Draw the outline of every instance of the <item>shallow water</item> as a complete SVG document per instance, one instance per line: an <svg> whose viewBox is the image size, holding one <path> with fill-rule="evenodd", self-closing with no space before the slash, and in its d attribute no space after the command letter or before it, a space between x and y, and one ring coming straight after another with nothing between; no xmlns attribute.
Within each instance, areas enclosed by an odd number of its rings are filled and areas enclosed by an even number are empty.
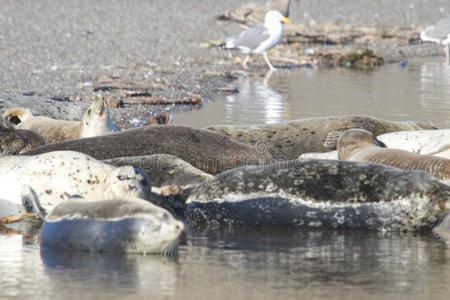
<svg viewBox="0 0 450 300"><path fill-rule="evenodd" d="M384 233L340 232L246 229L223 231L209 231L201 229L190 229L187 235L187 244L180 247L178 259L172 260L158 256L129 255L125 256L80 253L76 254L59 254L40 251L35 238L24 238L18 235L0 236L1 299L64 299L81 297L85 299L140 299L144 298L161 299L167 298L200 299L253 299L346 298L445 299L450 293L450 250L444 242L434 235L423 236L390 234Z"/></svg>
<svg viewBox="0 0 450 300"><path fill-rule="evenodd" d="M358 71L343 69L312 69L308 68L291 71L282 70L275 73L264 83L264 78L243 80L233 86L238 89L239 93L224 96L213 102L206 103L202 109L175 114L173 124L200 127L222 124L251 124L274 123L301 118L353 114L369 115L394 120L431 120L439 127L450 127L450 65L444 65L442 56L407 62L406 67L396 64L386 65L371 72Z"/></svg>

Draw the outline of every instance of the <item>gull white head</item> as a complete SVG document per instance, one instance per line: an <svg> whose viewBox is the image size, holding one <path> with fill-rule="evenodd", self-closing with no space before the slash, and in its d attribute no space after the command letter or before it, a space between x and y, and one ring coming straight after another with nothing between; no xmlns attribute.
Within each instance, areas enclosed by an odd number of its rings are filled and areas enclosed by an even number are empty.
<svg viewBox="0 0 450 300"><path fill-rule="evenodd" d="M279 11L273 10L268 12L267 12L265 16L265 26L269 28L273 26L275 24L280 24L282 23L289 24L291 23L290 19L282 15Z"/></svg>

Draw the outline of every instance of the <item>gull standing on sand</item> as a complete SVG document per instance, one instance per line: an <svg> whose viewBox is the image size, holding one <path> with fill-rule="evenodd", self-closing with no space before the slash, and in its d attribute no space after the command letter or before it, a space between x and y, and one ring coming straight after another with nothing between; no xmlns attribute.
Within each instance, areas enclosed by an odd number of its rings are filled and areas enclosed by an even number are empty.
<svg viewBox="0 0 450 300"><path fill-rule="evenodd" d="M247 55L242 64L245 70L247 68L247 64L251 54L262 54L271 71L275 70L275 69L267 57L266 52L277 45L281 41L283 29L282 23L289 24L291 23L289 19L281 14L279 11L271 10L265 16L265 21L264 25L255 26L248 29L235 36L227 38L225 43L224 48L229 49L237 49L244 53L248 54Z"/></svg>
<svg viewBox="0 0 450 300"><path fill-rule="evenodd" d="M420 33L420 37L422 41L427 41L437 43L445 46L445 51L446 63L449 63L450 51L449 47L450 39L450 16L445 18L441 19L433 25L426 28Z"/></svg>

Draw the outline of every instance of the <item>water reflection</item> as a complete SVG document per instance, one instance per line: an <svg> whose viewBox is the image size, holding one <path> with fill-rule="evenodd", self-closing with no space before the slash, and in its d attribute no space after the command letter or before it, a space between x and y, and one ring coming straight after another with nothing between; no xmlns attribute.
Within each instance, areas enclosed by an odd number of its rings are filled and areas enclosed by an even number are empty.
<svg viewBox="0 0 450 300"><path fill-rule="evenodd" d="M0 295L2 299L22 297L29 298L52 298L56 291L59 298L74 298L93 299L116 298L139 299L143 297L197 299L227 299L232 295L233 299L298 299L299 294L303 297L350 298L410 297L408 299L439 298L450 293L448 283L450 276L450 252L447 244L431 234L424 235L354 232L310 231L251 228L239 228L217 231L194 228L187 233L187 244L181 247L178 261L172 261L159 256L124 255L77 253L55 253L40 251L36 239L24 239L20 236L0 235Z"/></svg>
<svg viewBox="0 0 450 300"><path fill-rule="evenodd" d="M173 295L176 285L177 277L177 265L176 261L159 256L105 254L75 253L59 253L48 251L41 251L41 257L44 264L44 275L48 280L50 290L71 290L71 293L78 293L83 296L84 290L92 290L98 293L101 291L102 297L132 294L138 291L141 294L165 296L169 296Z"/></svg>
<svg viewBox="0 0 450 300"><path fill-rule="evenodd" d="M265 82L251 80L247 78L238 84L239 93L226 96L225 101L225 115L226 123L236 124L240 124L248 118L253 119L256 117L260 119L261 123L278 123L282 121L289 108L284 105L282 95L273 89ZM265 81L268 81L267 76ZM271 75L272 73L267 74Z"/></svg>
<svg viewBox="0 0 450 300"><path fill-rule="evenodd" d="M450 111L450 65L445 64L441 61L425 62L420 68L420 97L423 108L433 111L439 111L443 110L448 114Z"/></svg>
<svg viewBox="0 0 450 300"><path fill-rule="evenodd" d="M323 116L357 114L369 115L394 120L432 120L438 127L450 128L450 67L442 63L442 56L423 60L412 60L404 67L397 64L386 65L372 72L367 72L343 69L300 69L293 71L279 71L274 73L266 86L263 79L244 79L236 84L241 93L221 97L213 102L206 103L203 109L196 111L184 112L174 115L174 124L201 127L223 124L260 124L287 121L294 119Z"/></svg>
<svg viewBox="0 0 450 300"><path fill-rule="evenodd" d="M173 125L188 125L196 127L203 127L212 124L247 124L252 123L257 120L260 123L278 123L290 118L291 109L290 104L285 101L284 96L270 85L272 74L268 73L264 79L254 79L247 78L237 83L235 87L239 92L225 96L213 102L206 103L201 110L195 110L179 113L174 116Z"/></svg>
<svg viewBox="0 0 450 300"><path fill-rule="evenodd" d="M263 230L254 228L249 230L221 231L196 231L191 234L189 255L183 257L183 264L190 264L199 256L209 261L208 265L200 264L192 270L191 279L183 284L198 285L199 278L205 280L213 274L213 281L223 282L227 285L240 283L241 288L248 288L248 297L255 298L281 295L294 298L299 295L336 298L340 295L352 298L369 294L381 296L401 292L413 299L423 297L419 294L436 287L436 294L448 293L450 289L446 283L437 283L430 277L441 278L449 278L450 270L444 266L449 264L449 252L445 244L432 236L423 236L371 233L312 231ZM251 285L258 286L260 290L251 289ZM214 293L215 289L211 287L210 292ZM228 281L231 277L232 283Z"/></svg>

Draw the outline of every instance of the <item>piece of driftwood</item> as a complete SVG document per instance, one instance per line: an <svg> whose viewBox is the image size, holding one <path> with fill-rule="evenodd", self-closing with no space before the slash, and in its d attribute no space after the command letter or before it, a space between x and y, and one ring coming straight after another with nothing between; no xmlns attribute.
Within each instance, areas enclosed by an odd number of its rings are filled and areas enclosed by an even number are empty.
<svg viewBox="0 0 450 300"><path fill-rule="evenodd" d="M26 213L18 215L13 215L0 218L0 225L4 225L11 224L27 220L32 219L36 220L40 219L40 216L38 214L34 213Z"/></svg>
<svg viewBox="0 0 450 300"><path fill-rule="evenodd" d="M150 89L153 88L145 84L139 84L135 82L131 82L125 81L120 78L116 77L111 77L103 75L95 79L92 86L94 92L107 91L109 92L120 91L124 97L132 97L144 95L151 95Z"/></svg>

